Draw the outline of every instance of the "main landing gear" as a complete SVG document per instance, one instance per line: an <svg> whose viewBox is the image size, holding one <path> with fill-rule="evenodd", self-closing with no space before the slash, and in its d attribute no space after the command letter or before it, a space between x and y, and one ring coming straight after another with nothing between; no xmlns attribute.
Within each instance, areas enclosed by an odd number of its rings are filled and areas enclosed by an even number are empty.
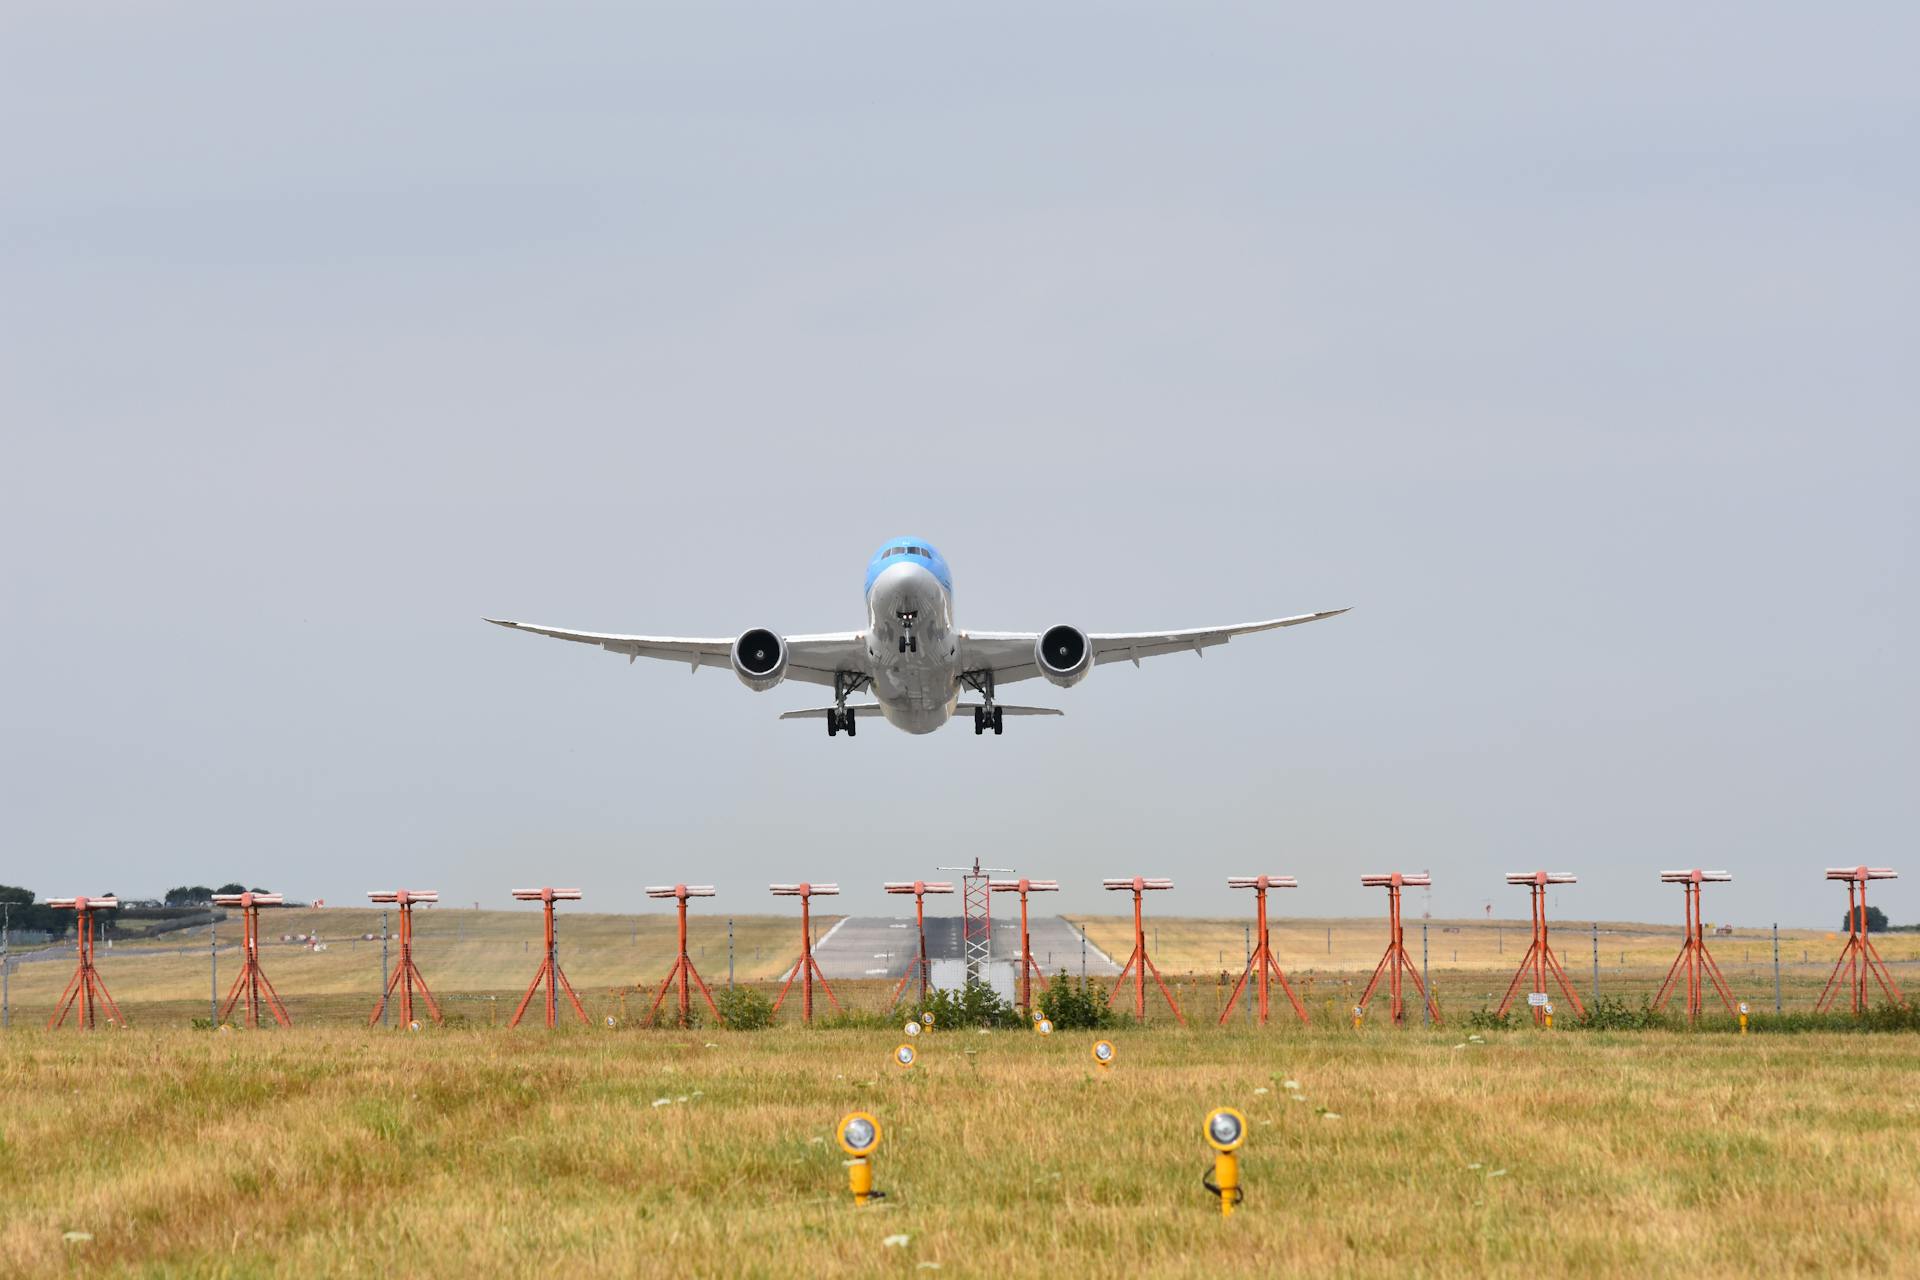
<svg viewBox="0 0 1920 1280"><path fill-rule="evenodd" d="M961 683L981 696L983 704L974 708L974 731L977 737L990 729L996 735L1003 734L1004 710L994 705L994 689L992 671L962 672L960 677Z"/></svg>
<svg viewBox="0 0 1920 1280"><path fill-rule="evenodd" d="M855 709L846 705L846 698L871 686L870 678L860 673L841 671L834 674L834 694L835 706L828 711L826 718L828 735L832 737L844 731L849 738L856 735Z"/></svg>

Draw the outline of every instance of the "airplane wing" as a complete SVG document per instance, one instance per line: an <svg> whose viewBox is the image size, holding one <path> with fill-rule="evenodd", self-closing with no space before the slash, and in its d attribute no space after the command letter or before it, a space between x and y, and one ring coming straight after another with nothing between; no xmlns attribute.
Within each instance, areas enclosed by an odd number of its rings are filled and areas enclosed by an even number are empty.
<svg viewBox="0 0 1920 1280"><path fill-rule="evenodd" d="M1137 665L1142 658L1176 652L1201 652L1204 648L1226 643L1233 637L1326 619L1349 611L1345 608L1278 619L1226 626L1157 632L1088 634L1095 665L1129 659ZM995 687L1040 675L1033 656L1039 633L1033 632L961 632L959 654L962 671L991 671Z"/></svg>
<svg viewBox="0 0 1920 1280"><path fill-rule="evenodd" d="M515 621L488 618L488 623L579 643L592 644L629 657L630 662L639 657L685 663L694 671L703 666L731 669L730 653L735 637L699 638L631 635L568 630ZM788 679L833 687L836 671L864 671L865 650L863 632L783 637L789 652Z"/></svg>

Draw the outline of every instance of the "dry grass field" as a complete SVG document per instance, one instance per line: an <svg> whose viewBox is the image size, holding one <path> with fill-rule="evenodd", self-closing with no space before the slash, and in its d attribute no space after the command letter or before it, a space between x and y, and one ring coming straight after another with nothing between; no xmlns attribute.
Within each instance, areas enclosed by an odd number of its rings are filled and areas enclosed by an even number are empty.
<svg viewBox="0 0 1920 1280"><path fill-rule="evenodd" d="M379 996L383 980L380 911L365 908L273 909L262 913L263 964L297 1022L365 1020ZM537 911L441 909L416 909L415 942L419 967L450 1015L481 1022L505 1023L541 961L542 921ZM207 1015L211 976L223 1000L239 965L240 923L237 914L216 929L221 949L210 976L208 931L202 927L97 950L97 962L112 994L135 1026L154 1019L180 1024ZM562 969L593 1016L644 1011L632 1006L637 988L657 986L676 953L676 921L671 914L620 915L567 911L563 905L557 915ZM748 983L782 977L798 950L798 917L765 915L734 918L735 977ZM9 983L16 1017L37 1026L54 1004L72 971L71 943L35 963L16 964ZM689 954L711 985L727 978L727 917L695 908L689 919ZM318 933L324 951L280 939ZM815 935L824 934L839 917L815 916Z"/></svg>
<svg viewBox="0 0 1920 1280"><path fill-rule="evenodd" d="M1497 1004L1530 942L1530 923L1523 919L1407 920L1406 944L1418 964L1424 923L1427 960L1445 1017ZM1385 913L1374 919L1274 919L1270 926L1276 958L1318 1017L1348 1009L1358 996L1387 945ZM1655 995L1681 944L1682 927L1624 922L1551 921L1549 940L1583 1001L1594 991L1597 951L1599 992L1635 1003ZM1162 974L1182 991L1192 991L1194 1010L1219 1012L1222 970L1230 984L1245 966L1248 920L1147 917L1149 951ZM1779 934L1781 1005L1788 1012L1812 1010L1845 941L1844 933L1782 929ZM1774 1008L1773 940L1771 930L1736 928L1727 936L1710 935L1707 943L1737 1000L1748 1000L1756 1012ZM1874 943L1906 995L1920 997L1920 933L1874 934ZM1073 916L1070 921L1120 964L1132 947L1132 917Z"/></svg>
<svg viewBox="0 0 1920 1280"><path fill-rule="evenodd" d="M299 1024L349 1025L367 1018L383 981L379 912L365 908L271 910L263 915L266 969ZM451 1018L461 1022L504 1025L539 963L540 919L537 911L484 911L445 906L416 913L418 964ZM99 949L98 961L109 987L134 1026L186 1025L207 1015L211 976L223 998L239 964L239 921L218 925L219 952L211 967L204 927ZM637 1019L671 961L676 938L673 915L567 912L559 915L562 965L593 1018ZM1275 920L1275 952L1316 1019L1337 1026L1358 996L1385 944L1385 918ZM1449 1020L1498 1001L1529 940L1528 923L1509 919L1425 921L1429 971ZM1149 947L1187 1014L1197 1022L1215 1019L1244 963L1247 920L1148 917ZM1599 991L1634 1003L1655 993L1680 943L1679 926L1606 922L1598 924ZM733 917L736 980L772 993L797 956L798 920L791 915ZM1812 1009L1844 939L1822 930L1781 931L1781 1004L1788 1013ZM1773 1009L1772 937L1768 931L1742 929L1708 940L1735 994L1759 1012ZM70 944L13 966L8 984L14 1027L39 1025L55 1002L72 969ZM702 974L717 988L727 977L727 916L696 908L690 918L690 950ZM1594 925L1567 922L1554 925L1553 942L1582 1000L1594 989ZM1876 934L1876 944L1908 995L1920 995L1920 934ZM1131 947L1131 917L1075 915L1070 921L1118 962ZM884 1009L891 984L845 981L834 988L854 1008ZM318 951L280 939L317 932L327 945ZM1408 947L1419 959L1422 921L1407 925ZM839 917L817 916L814 935L824 937ZM1170 1020L1155 1000L1149 1007L1149 1021Z"/></svg>
<svg viewBox="0 0 1920 1280"><path fill-rule="evenodd" d="M1761 1276L1912 1273L1920 1245L1920 1039L1910 1035L1728 1035L1408 1031L1134 1029L1116 1034L1118 1065L1104 1078L1089 1063L1090 1035L946 1030L921 1039L922 1064L904 1073L889 1063L893 1031L581 1031L513 1034L472 1026L414 1034L341 1028L249 1033L139 1028L88 1035L17 1031L0 1039L0 1268L10 1275L300 1276L957 1275L1612 1275ZM1249 1118L1244 1209L1226 1222L1202 1187L1201 1117L1213 1104L1237 1105ZM853 1208L832 1126L850 1108L872 1109L886 1129L876 1168L883 1204Z"/></svg>

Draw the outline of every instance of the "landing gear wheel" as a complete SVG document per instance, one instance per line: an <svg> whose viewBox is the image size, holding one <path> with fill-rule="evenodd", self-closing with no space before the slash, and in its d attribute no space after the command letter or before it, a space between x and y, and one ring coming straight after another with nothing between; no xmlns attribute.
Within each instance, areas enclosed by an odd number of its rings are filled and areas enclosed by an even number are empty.
<svg viewBox="0 0 1920 1280"><path fill-rule="evenodd" d="M995 707L992 712L992 732L997 736L1002 734L1004 725L1004 708Z"/></svg>
<svg viewBox="0 0 1920 1280"><path fill-rule="evenodd" d="M843 727L848 737L855 737L856 731L855 711L851 708L847 708L844 712Z"/></svg>
<svg viewBox="0 0 1920 1280"><path fill-rule="evenodd" d="M829 737L836 736L839 730L839 719L837 711L829 709L826 716L827 731Z"/></svg>
<svg viewBox="0 0 1920 1280"><path fill-rule="evenodd" d="M977 737L984 733L985 721L983 708L973 707L973 730Z"/></svg>

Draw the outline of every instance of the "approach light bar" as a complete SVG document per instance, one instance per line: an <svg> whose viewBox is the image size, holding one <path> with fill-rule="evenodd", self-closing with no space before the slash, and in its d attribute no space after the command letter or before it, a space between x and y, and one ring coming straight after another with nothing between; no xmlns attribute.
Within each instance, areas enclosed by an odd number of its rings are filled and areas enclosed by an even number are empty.
<svg viewBox="0 0 1920 1280"><path fill-rule="evenodd" d="M952 882L929 882L916 880L912 882L885 882L884 889L888 894L952 894L955 890Z"/></svg>
<svg viewBox="0 0 1920 1280"><path fill-rule="evenodd" d="M377 903L393 903L403 905L417 902L436 903L440 896L438 891L411 891L402 889L390 891L369 891L367 895L370 901Z"/></svg>
<svg viewBox="0 0 1920 1280"><path fill-rule="evenodd" d="M117 909L120 905L117 895L89 896L81 895L76 897L55 898L46 900L45 905L59 909L85 910L102 909Z"/></svg>
<svg viewBox="0 0 1920 1280"><path fill-rule="evenodd" d="M516 889L511 891L511 896L517 900L536 901L580 900L583 895L582 890L575 888L539 888L535 889Z"/></svg>
<svg viewBox="0 0 1920 1280"><path fill-rule="evenodd" d="M785 896L836 895L840 892L837 883L829 883L815 884L806 882L795 884L770 884L769 889L772 894Z"/></svg>
<svg viewBox="0 0 1920 1280"><path fill-rule="evenodd" d="M251 906L275 906L284 905L284 895L277 893L249 892L234 894L215 894L212 898L213 904L221 906L235 906L245 908Z"/></svg>
<svg viewBox="0 0 1920 1280"><path fill-rule="evenodd" d="M1573 873L1537 872L1520 872L1506 873L1506 883L1518 885L1565 884L1577 883L1577 878Z"/></svg>
<svg viewBox="0 0 1920 1280"><path fill-rule="evenodd" d="M1892 868L1859 866L1852 868L1827 868L1825 875L1827 879L1858 881L1897 878L1897 874Z"/></svg>
<svg viewBox="0 0 1920 1280"><path fill-rule="evenodd" d="M1399 886L1426 887L1431 885L1430 873L1396 873L1382 874L1363 874L1361 878L1364 887L1386 887Z"/></svg>
<svg viewBox="0 0 1920 1280"><path fill-rule="evenodd" d="M997 892L1035 892L1058 891L1060 886L1057 880L1023 879L994 879L989 881L989 890ZM1171 887L1170 880L1167 887Z"/></svg>
<svg viewBox="0 0 1920 1280"><path fill-rule="evenodd" d="M1661 881L1671 883L1730 882L1732 878L1731 873L1723 870L1715 871L1694 869L1690 870L1663 870L1660 874Z"/></svg>
<svg viewBox="0 0 1920 1280"><path fill-rule="evenodd" d="M1292 876L1263 875L1255 876L1230 876L1228 878L1229 887L1265 889L1274 888L1298 888L1297 878Z"/></svg>
<svg viewBox="0 0 1920 1280"><path fill-rule="evenodd" d="M1167 890L1173 887L1172 878L1136 877L1127 878L1108 878L1103 880L1103 887L1108 890L1128 891L1149 890Z"/></svg>
<svg viewBox="0 0 1920 1280"><path fill-rule="evenodd" d="M711 885L687 885L682 884L670 886L646 886L645 891L650 898L677 898L701 896L716 896L716 887Z"/></svg>

